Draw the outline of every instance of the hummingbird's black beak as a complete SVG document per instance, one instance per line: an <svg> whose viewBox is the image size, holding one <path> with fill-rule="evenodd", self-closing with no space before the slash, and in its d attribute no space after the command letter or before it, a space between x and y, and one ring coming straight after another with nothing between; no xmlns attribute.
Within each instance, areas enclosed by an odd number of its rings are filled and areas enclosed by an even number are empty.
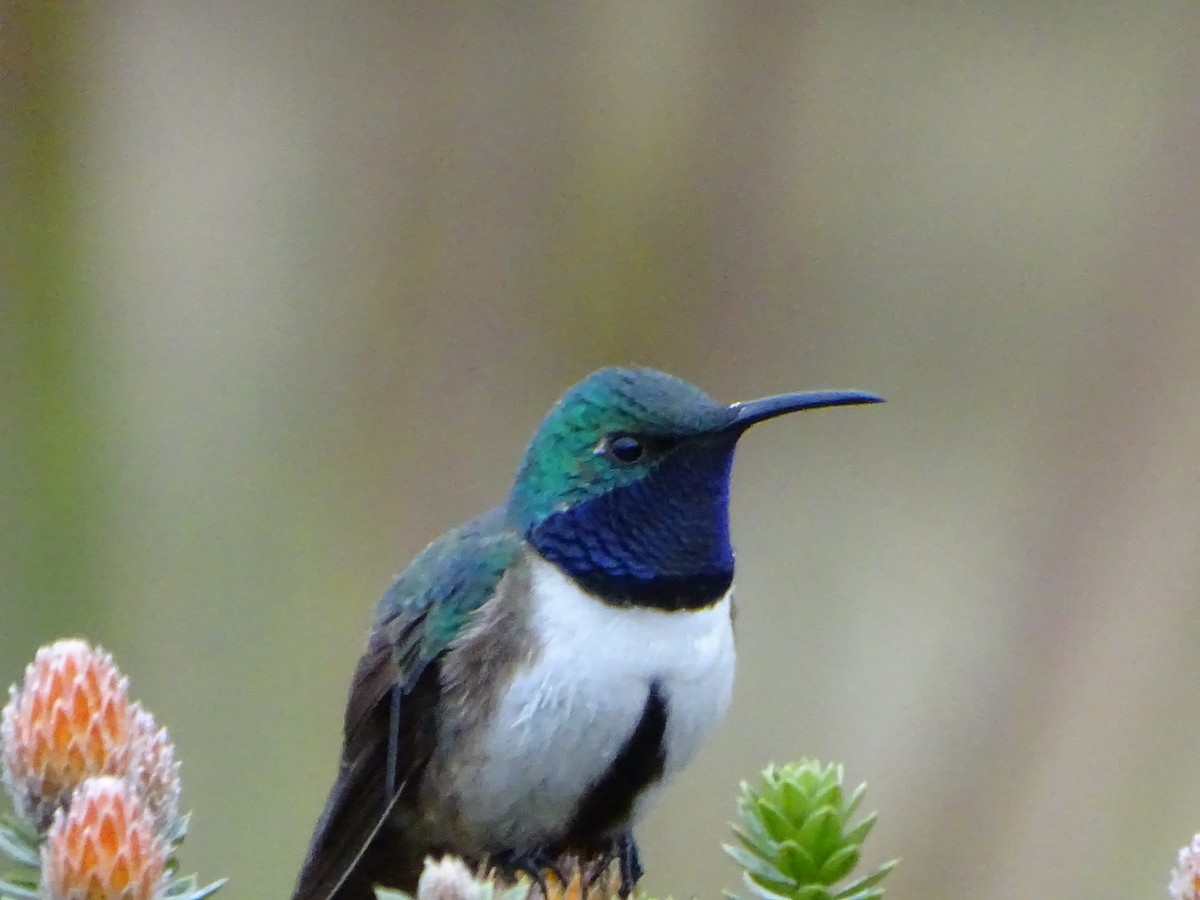
<svg viewBox="0 0 1200 900"><path fill-rule="evenodd" d="M733 404L731 408L736 416L728 427L732 430L740 431L756 423L788 413L805 410L837 406L880 403L885 401L877 395L859 391L837 390L825 390L786 394Z"/></svg>

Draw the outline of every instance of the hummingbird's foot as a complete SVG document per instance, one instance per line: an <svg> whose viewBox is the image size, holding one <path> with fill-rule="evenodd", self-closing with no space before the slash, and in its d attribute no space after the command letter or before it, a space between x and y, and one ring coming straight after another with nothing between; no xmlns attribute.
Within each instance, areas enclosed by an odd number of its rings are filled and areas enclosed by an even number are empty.
<svg viewBox="0 0 1200 900"><path fill-rule="evenodd" d="M548 871L553 874L561 885L566 886L568 881L558 864L558 857L544 848L540 848L531 852L521 853L514 851L507 851L491 854L490 859L491 864L507 877L515 880L521 874L527 875L540 890L543 898L550 896L544 873Z"/></svg>
<svg viewBox="0 0 1200 900"><path fill-rule="evenodd" d="M618 857L621 882L620 887L620 893L622 897L631 897L644 872L638 849L632 832L627 832L614 839Z"/></svg>
<svg viewBox="0 0 1200 900"><path fill-rule="evenodd" d="M620 880L619 893L621 897L628 898L632 896L644 872L635 840L631 832L625 832L612 839L609 847L593 868L584 885L584 893L598 879L604 875L614 861L618 863Z"/></svg>
<svg viewBox="0 0 1200 900"><path fill-rule="evenodd" d="M617 846L620 859L620 896L632 896L637 885L642 879L646 872L642 865L642 854L637 852L637 843L632 832L626 832L617 839Z"/></svg>

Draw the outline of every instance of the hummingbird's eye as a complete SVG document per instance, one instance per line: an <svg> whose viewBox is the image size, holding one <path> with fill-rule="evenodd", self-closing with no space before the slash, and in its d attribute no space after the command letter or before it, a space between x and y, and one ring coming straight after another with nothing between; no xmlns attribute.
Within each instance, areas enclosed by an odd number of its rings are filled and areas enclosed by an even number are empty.
<svg viewBox="0 0 1200 900"><path fill-rule="evenodd" d="M617 434L609 437L606 442L606 451L611 457L622 463L629 464L636 462L643 456L644 450L643 442L636 437L626 434Z"/></svg>

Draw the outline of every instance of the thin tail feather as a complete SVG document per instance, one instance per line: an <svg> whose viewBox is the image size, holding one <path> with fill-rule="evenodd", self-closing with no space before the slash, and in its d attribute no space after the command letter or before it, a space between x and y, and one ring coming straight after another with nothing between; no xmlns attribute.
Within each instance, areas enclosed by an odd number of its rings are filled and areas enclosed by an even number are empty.
<svg viewBox="0 0 1200 900"><path fill-rule="evenodd" d="M374 886L381 885L414 891L428 848L414 845L394 824L393 813L397 805L409 801L432 750L434 707L440 687L437 664L426 666L405 690L395 682L391 647L381 641L372 641L356 672L345 724L345 742L339 773L315 830L291 900L374 900Z"/></svg>

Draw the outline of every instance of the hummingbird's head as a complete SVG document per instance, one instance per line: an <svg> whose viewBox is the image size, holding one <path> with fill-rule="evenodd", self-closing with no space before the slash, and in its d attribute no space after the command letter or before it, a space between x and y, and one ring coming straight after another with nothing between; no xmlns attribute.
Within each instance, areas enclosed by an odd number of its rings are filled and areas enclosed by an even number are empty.
<svg viewBox="0 0 1200 900"><path fill-rule="evenodd" d="M573 387L547 415L527 449L509 499L508 517L537 551L599 597L610 602L674 609L707 605L726 593L733 577L733 556L729 541L728 506L730 472L736 441L751 424L789 412L825 406L880 402L874 395L849 391L827 391L785 395L725 406L681 379L649 369L603 369Z"/></svg>

